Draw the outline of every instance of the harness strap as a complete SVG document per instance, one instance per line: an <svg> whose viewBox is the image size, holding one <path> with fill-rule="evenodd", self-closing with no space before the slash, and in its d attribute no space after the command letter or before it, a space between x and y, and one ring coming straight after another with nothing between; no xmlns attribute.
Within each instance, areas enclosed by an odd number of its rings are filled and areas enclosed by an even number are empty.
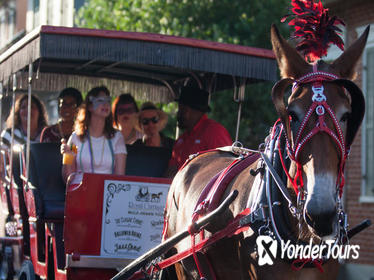
<svg viewBox="0 0 374 280"><path fill-rule="evenodd" d="M186 160L183 165L179 168L178 172L184 168L187 164L195 158L199 156L209 152L214 152L218 150L216 149L210 149L208 150L200 151L194 154L191 154Z"/></svg>
<svg viewBox="0 0 374 280"><path fill-rule="evenodd" d="M310 263L313 264L322 274L324 271L322 265L323 263L324 262L318 259L313 259L309 258L307 259L297 259L292 262L291 266L292 270L297 271L298 271L304 268L304 266Z"/></svg>
<svg viewBox="0 0 374 280"><path fill-rule="evenodd" d="M112 174L114 174L114 164L115 160L113 147L112 140L113 139L108 139L108 143L112 158Z"/></svg>
<svg viewBox="0 0 374 280"><path fill-rule="evenodd" d="M205 278L202 271L201 265L198 259L197 254L195 250L195 233L191 232L189 232L191 236L191 243L192 255L198 271L200 278L201 279Z"/></svg>
<svg viewBox="0 0 374 280"><path fill-rule="evenodd" d="M246 168L256 161L260 156L259 154L250 154L243 158L240 157L236 159L227 167L219 173L213 177L203 190L199 198L192 217L192 221L196 221L200 216L215 209L221 200L222 196L230 182L241 172Z"/></svg>
<svg viewBox="0 0 374 280"><path fill-rule="evenodd" d="M150 267L145 271L139 271L133 274L134 275L128 279L133 280L142 279L143 275L148 275L152 272L155 273L172 265L186 258L191 256L194 252L198 252L205 248L209 247L219 240L226 237L230 237L241 233L249 229L249 225L241 225L240 222L241 219L250 214L250 209L246 208L240 213L223 229L215 233L211 236L206 238L195 244L194 248L189 248L166 259Z"/></svg>

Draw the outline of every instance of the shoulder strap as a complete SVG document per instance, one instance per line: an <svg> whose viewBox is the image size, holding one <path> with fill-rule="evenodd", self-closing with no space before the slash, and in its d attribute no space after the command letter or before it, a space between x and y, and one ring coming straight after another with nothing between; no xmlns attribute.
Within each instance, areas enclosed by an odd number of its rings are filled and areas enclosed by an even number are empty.
<svg viewBox="0 0 374 280"><path fill-rule="evenodd" d="M114 152L113 148L112 139L110 138L108 138L108 142L111 153L112 159L112 174L114 174L114 163L115 159L114 156Z"/></svg>
<svg viewBox="0 0 374 280"><path fill-rule="evenodd" d="M81 141L82 144L80 149L79 158L81 172L84 173L84 171L82 161L82 154L84 143L84 141Z"/></svg>

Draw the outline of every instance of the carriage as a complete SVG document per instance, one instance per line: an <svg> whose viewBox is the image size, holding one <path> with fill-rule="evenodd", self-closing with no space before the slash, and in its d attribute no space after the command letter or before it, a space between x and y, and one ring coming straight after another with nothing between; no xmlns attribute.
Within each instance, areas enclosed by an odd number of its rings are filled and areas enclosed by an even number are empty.
<svg viewBox="0 0 374 280"><path fill-rule="evenodd" d="M128 147L126 176L94 174L84 174L82 184L77 187L66 188L61 177L61 157L58 144L48 143L31 144L29 139L24 147L11 149L1 148L2 181L0 187L2 208L6 215L4 234L0 237L1 251L1 276L11 280L15 275L20 279L109 279L132 261L160 243L163 225L163 212L171 179L162 178L170 157L170 151L162 148L140 147ZM112 93L132 92L136 98L166 103L174 100L181 86L193 83L211 93L234 88L235 98L239 103L238 128L245 86L251 83L276 80L276 64L274 54L269 50L154 34L45 26L41 26L16 43L0 55L0 97L3 104L14 106L15 95L20 92L36 92L44 96L68 86L75 87L83 91L101 84L106 85Z"/></svg>

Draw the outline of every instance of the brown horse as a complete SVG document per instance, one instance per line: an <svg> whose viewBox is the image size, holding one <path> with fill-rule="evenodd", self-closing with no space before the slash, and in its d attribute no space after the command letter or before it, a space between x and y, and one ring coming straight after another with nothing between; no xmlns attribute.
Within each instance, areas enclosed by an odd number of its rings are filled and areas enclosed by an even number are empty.
<svg viewBox="0 0 374 280"><path fill-rule="evenodd" d="M287 196L280 195L276 198L261 200L260 202L273 207L264 208L269 214L264 221L273 224L269 231L286 241L289 239L293 242L309 242L310 238L317 245L327 238L339 238L345 229L340 216L344 213L341 208L340 197L344 179L344 163L350 147L361 123L364 111L364 100L361 92L352 82L355 66L362 53L368 34L368 30L337 59L330 64L320 61L314 65L307 63L292 46L281 37L276 27L272 25L271 36L273 48L283 79L274 86L272 94L273 102L280 118L283 129L278 139L281 152L289 154L280 170L291 200L290 204L286 201ZM338 271L338 261L328 260L323 266L324 274L314 266L295 271L286 260L276 258L273 265L259 266L256 239L259 233L257 229L248 230L228 238L224 238L197 255L203 275L208 279L282 279L335 279ZM217 151L203 154L191 160L175 177L169 192L166 216L168 220L167 235L169 237L185 229L190 223L196 204L203 189L216 174L232 163L236 156L227 152ZM266 175L270 177L263 160L259 159L234 178L226 189L224 197L234 190L239 190L239 196L221 217L204 230L207 237L220 229L247 207L253 211L260 206L259 197ZM178 279L200 279L194 259L190 257L175 265ZM179 252L191 247L191 239L187 238L175 246L173 250ZM286 106L283 101L285 89L293 83L294 85ZM273 150L267 146L268 156L275 154L273 144ZM284 221L279 222L277 229L276 222L282 216ZM284 168L289 174L288 180L285 175Z"/></svg>

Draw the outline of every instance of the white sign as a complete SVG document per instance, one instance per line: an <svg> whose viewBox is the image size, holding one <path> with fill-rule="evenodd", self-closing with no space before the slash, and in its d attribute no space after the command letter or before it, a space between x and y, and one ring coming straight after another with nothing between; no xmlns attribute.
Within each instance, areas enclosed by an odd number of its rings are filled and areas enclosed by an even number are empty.
<svg viewBox="0 0 374 280"><path fill-rule="evenodd" d="M169 185L170 184L153 183L129 181L121 181L105 180L104 185L103 213L102 224L101 251L101 256L119 257L129 259L135 259L160 243L163 226L163 216Z"/></svg>

